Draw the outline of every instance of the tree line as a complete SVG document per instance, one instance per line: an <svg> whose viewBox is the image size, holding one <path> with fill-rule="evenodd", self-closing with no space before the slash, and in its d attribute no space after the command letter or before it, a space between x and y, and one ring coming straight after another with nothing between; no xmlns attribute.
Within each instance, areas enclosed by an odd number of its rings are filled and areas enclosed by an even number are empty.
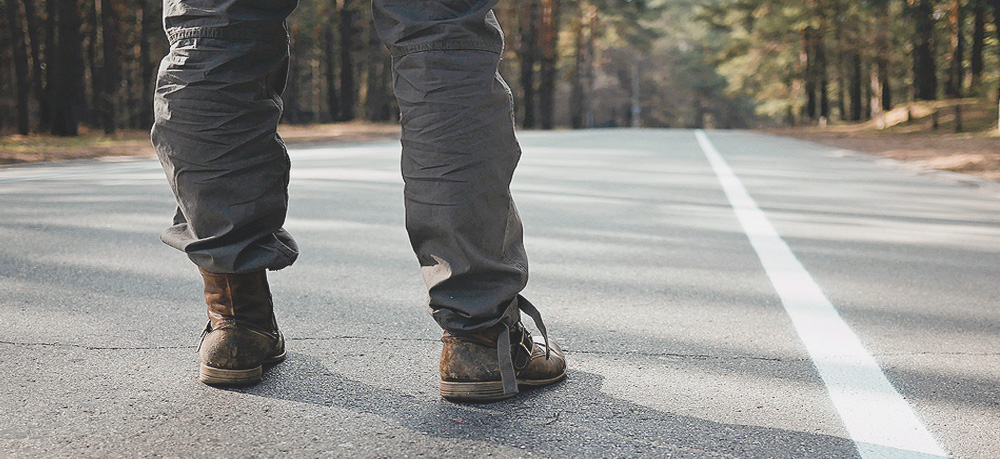
<svg viewBox="0 0 1000 459"><path fill-rule="evenodd" d="M0 37L0 116L0 130L14 130L19 133L48 132L63 136L76 136L81 125L101 129L110 134L121 128L144 128L151 125L153 84L156 63L166 50L159 17L161 8L157 0L2 0L0 4L2 31Z"/></svg>
<svg viewBox="0 0 1000 459"><path fill-rule="evenodd" d="M1000 79L1000 0L506 0L495 9L507 38L501 72L514 90L518 125L527 128L626 126L699 127L744 127L763 122L814 123L823 120L859 121L875 117L904 102L959 97L995 97ZM152 123L152 97L157 63L169 49L162 29L160 0L0 0L0 132L47 132L71 137L82 128L111 134L121 129L147 129ZM391 60L372 27L368 0L303 0L289 21L291 57L283 123L319 123L357 120L392 121L399 115L391 90Z"/></svg>
<svg viewBox="0 0 1000 459"><path fill-rule="evenodd" d="M0 0L3 30L0 39L0 132L46 132L66 136L76 135L80 126L112 134L121 129L146 129L152 124L151 102L157 64L168 50L160 19L162 5L156 0ZM599 79L600 51L611 41L627 41L632 49L648 49L656 34L641 23L656 10L643 0L526 0L502 2L497 11L508 40L502 71L515 88L520 125L548 129L558 125L587 126L596 124L593 114L602 104L592 93ZM391 60L371 25L368 0L303 0L289 21L291 57L283 123L339 122L352 120L389 121L399 116L391 92ZM634 111L623 102L613 116L625 124ZM633 92L632 74L622 75L621 92ZM628 104L638 99L637 94L626 94ZM566 104L557 104L557 97L571 100ZM630 61L640 60L636 50Z"/></svg>
<svg viewBox="0 0 1000 459"><path fill-rule="evenodd" d="M1000 0L723 0L707 3L699 18L725 37L716 57L718 71L727 77L730 91L756 95L759 113L790 123L832 120L859 121L876 118L901 103L952 98L997 96L997 75L1000 70Z"/></svg>

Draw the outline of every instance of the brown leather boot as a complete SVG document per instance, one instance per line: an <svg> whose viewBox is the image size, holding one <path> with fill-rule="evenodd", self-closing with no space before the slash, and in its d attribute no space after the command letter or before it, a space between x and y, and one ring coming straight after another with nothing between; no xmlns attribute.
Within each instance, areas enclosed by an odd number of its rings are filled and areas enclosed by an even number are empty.
<svg viewBox="0 0 1000 459"><path fill-rule="evenodd" d="M199 352L201 361L200 379L204 384L219 385L245 385L259 383L262 373L262 365L280 362L285 358L284 338L278 330L273 311L273 304L266 277L265 271L243 274L223 274L213 273L200 269L205 283L205 297L208 308L209 322L202 336Z"/></svg>
<svg viewBox="0 0 1000 459"><path fill-rule="evenodd" d="M516 395L518 386L544 386L563 380L566 374L566 362L562 351L557 344L546 337L534 339L520 322L509 328L504 322L477 333L457 335L446 331L442 339L444 345L440 361L440 373L441 377L440 392L443 397L450 400L472 402L485 402L505 399ZM540 329L545 333L535 310L525 299L518 299L529 307Z"/></svg>

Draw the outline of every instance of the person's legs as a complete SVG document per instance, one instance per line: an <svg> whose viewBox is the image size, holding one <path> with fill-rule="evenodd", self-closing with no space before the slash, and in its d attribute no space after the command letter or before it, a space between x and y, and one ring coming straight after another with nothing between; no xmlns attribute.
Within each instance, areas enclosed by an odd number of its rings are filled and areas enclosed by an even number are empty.
<svg viewBox="0 0 1000 459"><path fill-rule="evenodd" d="M241 273L285 268L295 260L298 249L289 234L282 229L286 213L289 159L276 129L282 110L281 94L284 88L288 62L288 38L283 21L295 6L297 0L228 0L164 0L165 22L171 47L160 67L154 101L156 117L151 137L178 202L174 225L162 233L163 242L187 253L193 262L207 271L219 273Z"/></svg>
<svg viewBox="0 0 1000 459"><path fill-rule="evenodd" d="M518 371L517 382L546 384L562 378L565 366L557 346L535 345L520 324L519 308L537 317L537 311L519 295L528 279L528 265L523 245L521 223L508 188L521 153L515 136L511 92L497 71L503 47L503 35L491 9L499 0L372 0L377 30L393 56L394 89L401 111L406 226L429 290L431 315L446 332L442 363L442 394L457 399L498 399L517 393L512 367ZM496 352L513 342L517 352ZM531 372L540 373L541 377L523 377Z"/></svg>
<svg viewBox="0 0 1000 459"><path fill-rule="evenodd" d="M164 0L164 21L171 48L160 67L155 98L155 121L151 138L178 203L174 224L160 235L164 242L186 253L202 271L210 320L200 348L202 363L201 380L208 383L248 384L259 380L261 364L280 360L284 355L284 343L274 319L265 270L281 269L293 263L298 253L295 242L282 227L286 215L289 162L285 147L275 131L282 111L281 93L284 88L288 62L288 40L284 21L296 5L296 0Z"/></svg>
<svg viewBox="0 0 1000 459"><path fill-rule="evenodd" d="M528 269L522 241L521 224L509 192L509 185L521 151L514 134L510 91L497 72L504 40L491 9L497 0L453 1L374 0L375 25L393 55L394 89L401 111L403 156L402 171L405 182L406 227L429 289L431 314L444 330L477 331L497 324L507 312L509 325L516 319L515 297L526 285Z"/></svg>

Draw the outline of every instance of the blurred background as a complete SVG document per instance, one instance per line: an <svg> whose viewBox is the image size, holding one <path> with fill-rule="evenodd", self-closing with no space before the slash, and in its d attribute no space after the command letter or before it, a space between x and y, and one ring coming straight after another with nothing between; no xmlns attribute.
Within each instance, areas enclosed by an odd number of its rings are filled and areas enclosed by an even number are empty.
<svg viewBox="0 0 1000 459"><path fill-rule="evenodd" d="M738 128L874 121L882 125L926 117L933 124L962 121L949 107L964 107L966 123L995 123L1000 67L1000 0L505 0L496 8L508 40L501 71L514 91L519 126L538 129L628 126ZM50 133L59 136L148 129L152 122L151 103L156 67L167 50L159 0L0 0L0 134ZM303 0L290 20L292 59L283 124L305 124L355 121L391 122L398 116L390 85L390 59L371 28L368 0Z"/></svg>

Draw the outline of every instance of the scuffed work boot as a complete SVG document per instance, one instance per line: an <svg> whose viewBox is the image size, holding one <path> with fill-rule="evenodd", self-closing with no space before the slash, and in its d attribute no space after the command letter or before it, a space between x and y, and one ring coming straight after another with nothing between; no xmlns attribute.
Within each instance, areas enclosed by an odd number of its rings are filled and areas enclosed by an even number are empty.
<svg viewBox="0 0 1000 459"><path fill-rule="evenodd" d="M266 277L265 271L243 274L216 274L201 269L205 284L205 297L208 308L209 322L202 336L199 352L201 361L200 370L200 382L212 385L242 385L255 384L261 380L263 364L277 363L285 359L285 345L283 337L278 330L273 311L273 304Z"/></svg>
<svg viewBox="0 0 1000 459"><path fill-rule="evenodd" d="M562 351L556 343L542 338L533 339L530 333L518 322L512 329L502 323L475 334L457 335L446 332L442 338L444 345L440 362L441 385L440 392L444 398L455 401L474 402L485 402L506 399L517 394L517 386L545 386L562 380L566 374L566 363Z"/></svg>

